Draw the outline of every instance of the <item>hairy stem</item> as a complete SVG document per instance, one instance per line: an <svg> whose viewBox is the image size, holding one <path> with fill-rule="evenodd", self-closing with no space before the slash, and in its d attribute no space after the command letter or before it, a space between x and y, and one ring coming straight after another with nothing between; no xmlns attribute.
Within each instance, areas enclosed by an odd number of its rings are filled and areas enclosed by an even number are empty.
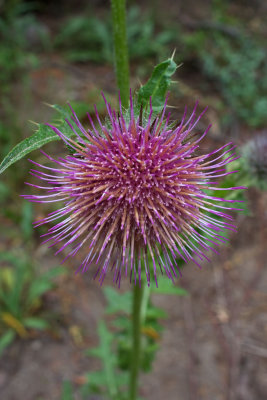
<svg viewBox="0 0 267 400"><path fill-rule="evenodd" d="M113 33L114 52L115 64L115 68L117 80L117 84L120 91L121 101L123 107L127 108L129 100L129 72L128 49L127 45L126 24L126 9L125 0L111 0L112 19Z"/></svg>

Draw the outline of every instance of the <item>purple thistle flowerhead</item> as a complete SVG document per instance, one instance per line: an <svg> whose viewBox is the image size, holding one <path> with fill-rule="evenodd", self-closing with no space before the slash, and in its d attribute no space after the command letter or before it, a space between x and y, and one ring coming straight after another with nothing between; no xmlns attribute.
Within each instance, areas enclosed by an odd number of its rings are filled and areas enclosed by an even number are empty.
<svg viewBox="0 0 267 400"><path fill-rule="evenodd" d="M232 152L235 146L230 143L208 154L200 155L196 152L200 142L209 130L210 125L204 133L193 134L194 129L205 110L198 117L196 113L197 103L191 115L187 119L186 110L180 123L175 125L169 122L170 114L166 116L166 104L161 114L154 118L151 103L144 123L141 110L139 116L135 116L132 98L130 98L130 110L128 120L120 108L120 112L116 113L104 98L108 114L108 122L103 125L96 110L99 127L95 126L89 114L90 129L84 129L73 110L72 121L68 123L76 136L76 140L70 139L55 127L51 126L54 132L73 150L73 154L56 160L44 153L47 158L55 163L55 167L45 166L32 162L43 170L31 170L31 174L45 182L45 186L31 185L46 191L46 195L25 195L24 197L33 202L64 202L62 206L42 220L36 222L35 226L54 223L45 235L52 242L51 246L59 245L56 254L68 247L69 251L67 257L74 256L82 248L86 248L86 256L77 270L85 273L92 263L97 267L96 275L102 283L107 271L113 269L114 279L120 286L121 275L128 273L132 281L141 283L141 272L145 270L146 278L149 285L152 273L157 284L157 274L164 272L171 279L180 273L177 259L192 260L200 267L197 259L207 258L204 252L226 240L222 233L225 229L236 231L231 218L226 212L236 200L227 200L206 193L212 190L222 190L214 180L233 172L226 172L225 166L237 158ZM222 189L231 190L236 188Z"/></svg>

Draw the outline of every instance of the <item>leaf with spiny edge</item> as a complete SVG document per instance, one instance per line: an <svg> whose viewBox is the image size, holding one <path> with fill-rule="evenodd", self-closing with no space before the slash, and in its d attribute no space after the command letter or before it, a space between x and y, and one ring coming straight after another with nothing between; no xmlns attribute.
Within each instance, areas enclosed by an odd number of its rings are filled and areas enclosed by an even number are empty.
<svg viewBox="0 0 267 400"><path fill-rule="evenodd" d="M154 69L150 78L148 79L147 83L140 88L137 94L137 106L145 108L149 105L150 99L151 98L153 109L154 112L159 112L163 109L166 99L166 95L171 84L172 83L171 78L174 73L178 67L176 63L174 62L172 57L161 63L157 65Z"/></svg>
<svg viewBox="0 0 267 400"><path fill-rule="evenodd" d="M18 161L31 152L42 147L44 145L52 141L60 140L60 138L50 127L44 124L37 124L38 127L35 133L31 136L25 139L19 143L9 152L0 165L0 173L4 172L7 168L13 164ZM60 119L60 121L54 125L60 130L68 137L76 136L75 134L69 126L65 120ZM51 107L61 114L64 119L66 118L70 120L71 116L61 107L57 105L51 105Z"/></svg>

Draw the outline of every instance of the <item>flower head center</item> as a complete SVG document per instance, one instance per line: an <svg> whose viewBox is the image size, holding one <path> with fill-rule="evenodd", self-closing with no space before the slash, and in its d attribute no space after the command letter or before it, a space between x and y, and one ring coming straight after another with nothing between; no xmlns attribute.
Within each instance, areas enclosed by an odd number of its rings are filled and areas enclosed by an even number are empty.
<svg viewBox="0 0 267 400"><path fill-rule="evenodd" d="M116 176L116 187L121 189L125 194L125 198L131 203L134 201L138 203L148 196L152 196L152 192L154 187L159 185L158 178L161 171L160 162L150 151L149 147L143 148L135 148L133 151L128 151L125 153L120 153L117 157L113 157L113 170Z"/></svg>

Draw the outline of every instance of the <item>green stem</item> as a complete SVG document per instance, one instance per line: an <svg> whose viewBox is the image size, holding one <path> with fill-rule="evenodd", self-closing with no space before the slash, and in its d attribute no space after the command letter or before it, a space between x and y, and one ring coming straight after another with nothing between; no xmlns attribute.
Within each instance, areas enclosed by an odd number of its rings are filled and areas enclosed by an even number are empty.
<svg viewBox="0 0 267 400"><path fill-rule="evenodd" d="M133 301L132 324L132 348L131 361L130 372L129 395L129 400L136 400L138 392L138 378L140 365L141 345L141 317L142 305L143 289L139 287L138 283L133 286Z"/></svg>
<svg viewBox="0 0 267 400"><path fill-rule="evenodd" d="M115 63L115 68L117 80L117 84L120 91L121 103L123 107L128 108L129 100L129 67L127 42L126 25L126 0L111 0L113 36ZM133 300L132 323L132 348L130 372L129 393L129 400L136 400L138 389L138 379L140 363L141 335L141 330L142 308L142 298L143 290L137 285L133 285Z"/></svg>
<svg viewBox="0 0 267 400"><path fill-rule="evenodd" d="M127 108L129 101L129 72L128 49L127 45L126 22L126 11L125 0L111 0L112 19L113 33L114 52L115 62L115 68L117 80L117 84L120 91L121 101L123 107Z"/></svg>

